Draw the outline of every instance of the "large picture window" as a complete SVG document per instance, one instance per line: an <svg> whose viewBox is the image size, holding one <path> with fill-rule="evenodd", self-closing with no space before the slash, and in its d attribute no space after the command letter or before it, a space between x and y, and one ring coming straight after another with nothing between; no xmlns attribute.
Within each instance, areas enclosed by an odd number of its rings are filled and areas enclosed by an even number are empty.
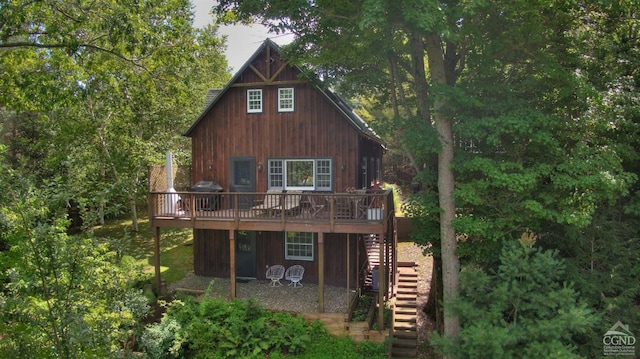
<svg viewBox="0 0 640 359"><path fill-rule="evenodd" d="M332 161L329 159L272 159L268 161L268 182L269 189L297 190L316 191L332 191Z"/></svg>
<svg viewBox="0 0 640 359"><path fill-rule="evenodd" d="M290 112L294 111L294 88L278 88L278 112Z"/></svg>
<svg viewBox="0 0 640 359"><path fill-rule="evenodd" d="M314 261L314 237L312 232L285 232L285 260L297 260Z"/></svg>
<svg viewBox="0 0 640 359"><path fill-rule="evenodd" d="M262 90L260 89L247 89L247 113L258 113L262 112L263 107L263 103Z"/></svg>

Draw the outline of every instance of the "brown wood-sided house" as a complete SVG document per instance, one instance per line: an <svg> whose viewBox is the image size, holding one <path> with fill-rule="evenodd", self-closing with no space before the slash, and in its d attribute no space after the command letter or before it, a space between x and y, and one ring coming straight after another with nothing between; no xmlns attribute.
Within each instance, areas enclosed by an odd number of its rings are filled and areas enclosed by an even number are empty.
<svg viewBox="0 0 640 359"><path fill-rule="evenodd" d="M192 139L191 182L209 189L206 193L202 191L179 192L180 204L170 211L164 210L167 193L152 192L150 198L151 217L158 244L161 227L190 227L194 229L194 272L199 275L231 278L233 298L236 278L265 279L265 268L278 264L287 267L297 264L305 268L303 283L319 283L320 311L323 311L322 289L325 284L354 288L374 284L386 296L393 281L395 244L393 199L390 192L374 188L381 181L383 146L379 138L353 110L336 94L300 77L301 69L283 60L279 46L267 39L225 87L214 92L202 113L184 134Z"/></svg>

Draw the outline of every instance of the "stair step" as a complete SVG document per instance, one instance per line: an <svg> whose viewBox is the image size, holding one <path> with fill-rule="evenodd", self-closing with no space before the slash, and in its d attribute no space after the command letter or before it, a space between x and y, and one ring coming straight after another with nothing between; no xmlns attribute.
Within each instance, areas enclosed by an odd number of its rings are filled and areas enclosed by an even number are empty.
<svg viewBox="0 0 640 359"><path fill-rule="evenodd" d="M416 331L417 329L416 324L414 321L413 323L407 322L397 322L393 324L393 326L394 330L399 331L399 330L408 331Z"/></svg>
<svg viewBox="0 0 640 359"><path fill-rule="evenodd" d="M416 278L418 277L418 273L414 270L413 269L409 270L409 269L400 268L399 270L398 268L398 273L400 273L400 276L411 278Z"/></svg>
<svg viewBox="0 0 640 359"><path fill-rule="evenodd" d="M408 315L417 316L417 309L405 308L395 309L395 315Z"/></svg>
<svg viewBox="0 0 640 359"><path fill-rule="evenodd" d="M399 278L398 281L398 285L408 286L412 286L417 288L418 282L417 280L408 280L405 278Z"/></svg>
<svg viewBox="0 0 640 359"><path fill-rule="evenodd" d="M404 275L412 277L414 276L418 276L418 275L416 270L412 268L408 268L396 267L396 272L400 275Z"/></svg>
<svg viewBox="0 0 640 359"><path fill-rule="evenodd" d="M409 357L413 358L417 357L417 349L415 348L400 348L392 347L391 352L391 356L392 358L405 357Z"/></svg>
<svg viewBox="0 0 640 359"><path fill-rule="evenodd" d="M399 277L398 280L399 283L408 283L406 284L412 283L416 283L417 285L417 278L407 277Z"/></svg>
<svg viewBox="0 0 640 359"><path fill-rule="evenodd" d="M415 301L396 301L396 306L398 307L407 308L411 307L413 308L417 308L417 302Z"/></svg>
<svg viewBox="0 0 640 359"><path fill-rule="evenodd" d="M417 293L415 292L397 292L396 297L397 300L403 300L405 301L410 300L415 301L417 297Z"/></svg>
<svg viewBox="0 0 640 359"><path fill-rule="evenodd" d="M413 292L402 292L398 291L396 295L396 301L400 300L401 301L415 301L417 298L417 293Z"/></svg>
<svg viewBox="0 0 640 359"><path fill-rule="evenodd" d="M417 341L415 338L411 339L407 338L399 338L393 340L392 345L393 347L402 348L411 348L415 349L417 346Z"/></svg>
<svg viewBox="0 0 640 359"><path fill-rule="evenodd" d="M397 285L398 291L399 292L411 292L416 294L417 296L417 287L416 283L400 283Z"/></svg>
<svg viewBox="0 0 640 359"><path fill-rule="evenodd" d="M408 287L399 287L397 291L398 294L408 294L417 295L417 293L416 288Z"/></svg>
<svg viewBox="0 0 640 359"><path fill-rule="evenodd" d="M415 283L414 284L406 285L398 285L398 293L407 293L417 295L417 287Z"/></svg>
<svg viewBox="0 0 640 359"><path fill-rule="evenodd" d="M395 338L406 339L417 339L418 336L416 330L399 329L398 330L394 330L393 335Z"/></svg>
<svg viewBox="0 0 640 359"><path fill-rule="evenodd" d="M394 318L395 322L415 323L416 323L416 317L415 315L397 314L399 315L395 315Z"/></svg>
<svg viewBox="0 0 640 359"><path fill-rule="evenodd" d="M396 302L414 302L417 300L417 296L418 295L414 294L413 295L404 293L402 294L397 294L396 297Z"/></svg>

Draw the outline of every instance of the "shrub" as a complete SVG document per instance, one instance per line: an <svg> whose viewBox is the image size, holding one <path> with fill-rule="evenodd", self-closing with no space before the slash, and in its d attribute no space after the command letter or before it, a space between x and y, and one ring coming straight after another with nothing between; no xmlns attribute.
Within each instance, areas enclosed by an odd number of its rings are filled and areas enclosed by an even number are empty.
<svg viewBox="0 0 640 359"><path fill-rule="evenodd" d="M255 301L251 300L244 302L238 299L227 301L220 299L207 298L199 302L192 298L185 298L172 304L161 323L149 327L141 339L141 347L151 358L167 358L180 357L207 358L211 357L220 358L262 358L272 353L283 353L294 354L303 351L311 341L311 327L300 317L284 313L274 313L261 309Z"/></svg>
<svg viewBox="0 0 640 359"><path fill-rule="evenodd" d="M577 301L578 295L571 285L563 282L565 266L555 251L546 251L523 245L512 244L506 245L500 256L501 263L496 274L491 275L477 270L465 270L461 276L461 293L458 301L452 304L452 308L460 315L462 327L457 341L435 336L432 342L438 350L453 358L543 358L547 357L560 358L577 358L571 336L586 330L595 318L585 306Z"/></svg>

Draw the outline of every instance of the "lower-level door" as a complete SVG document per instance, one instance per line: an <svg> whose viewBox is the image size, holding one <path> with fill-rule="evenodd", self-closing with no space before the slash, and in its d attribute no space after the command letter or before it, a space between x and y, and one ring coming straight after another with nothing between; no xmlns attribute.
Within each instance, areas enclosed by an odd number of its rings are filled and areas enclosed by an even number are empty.
<svg viewBox="0 0 640 359"><path fill-rule="evenodd" d="M239 278L256 278L256 232L252 231L236 231L236 276Z"/></svg>

